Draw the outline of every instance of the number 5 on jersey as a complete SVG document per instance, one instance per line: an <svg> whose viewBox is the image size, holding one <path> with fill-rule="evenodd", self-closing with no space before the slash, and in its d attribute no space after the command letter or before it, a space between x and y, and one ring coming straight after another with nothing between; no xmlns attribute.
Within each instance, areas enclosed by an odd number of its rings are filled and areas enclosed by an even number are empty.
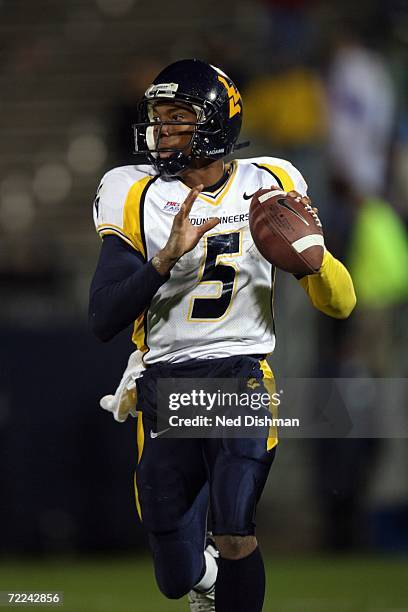
<svg viewBox="0 0 408 612"><path fill-rule="evenodd" d="M216 291L215 296L208 293L195 296L191 298L187 320L191 322L218 321L222 319L228 314L236 291L237 277L239 272L237 264L231 259L242 254L242 230L232 232L204 236L204 262L201 267L198 288L204 285L213 286Z"/></svg>

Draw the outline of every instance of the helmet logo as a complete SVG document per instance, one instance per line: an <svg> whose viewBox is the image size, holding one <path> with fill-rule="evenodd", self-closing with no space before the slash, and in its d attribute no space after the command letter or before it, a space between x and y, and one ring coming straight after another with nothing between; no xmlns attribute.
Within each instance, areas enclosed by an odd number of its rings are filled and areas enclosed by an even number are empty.
<svg viewBox="0 0 408 612"><path fill-rule="evenodd" d="M229 99L229 118L231 118L237 114L242 112L242 106L240 98L240 94L233 84L229 84L227 80L223 76L219 75L218 79L225 87L227 91Z"/></svg>
<svg viewBox="0 0 408 612"><path fill-rule="evenodd" d="M168 97L173 98L178 89L178 83L164 83L160 84L153 84L146 90L145 95L147 98L164 97Z"/></svg>

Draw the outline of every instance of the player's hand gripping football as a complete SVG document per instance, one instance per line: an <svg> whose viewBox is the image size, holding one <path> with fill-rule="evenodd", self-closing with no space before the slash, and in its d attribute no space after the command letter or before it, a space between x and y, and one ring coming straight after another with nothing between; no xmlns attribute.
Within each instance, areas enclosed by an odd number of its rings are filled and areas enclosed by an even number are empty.
<svg viewBox="0 0 408 612"><path fill-rule="evenodd" d="M152 264L160 274L166 275L183 255L191 250L196 246L203 235L208 231L212 229L220 222L219 218L214 218L210 219L198 227L192 225L189 219L189 215L193 204L203 187L202 183L192 189L183 203L179 211L175 216L169 238L164 248L155 255L152 260Z"/></svg>
<svg viewBox="0 0 408 612"><path fill-rule="evenodd" d="M293 197L299 201L301 201L305 208L312 216L315 222L318 227L322 227L321 221L318 216L318 208L311 206L311 199L307 196L303 196L299 193L295 190L288 192L289 196Z"/></svg>

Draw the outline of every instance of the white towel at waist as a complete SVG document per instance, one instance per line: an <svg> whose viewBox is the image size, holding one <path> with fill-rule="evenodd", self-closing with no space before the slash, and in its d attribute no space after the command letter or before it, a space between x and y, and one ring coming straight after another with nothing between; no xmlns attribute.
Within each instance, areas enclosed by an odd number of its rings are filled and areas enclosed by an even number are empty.
<svg viewBox="0 0 408 612"><path fill-rule="evenodd" d="M136 418L136 404L137 398L136 385L135 380L141 376L146 368L142 361L143 353L139 350L135 350L129 357L128 363L118 387L114 395L107 395L101 398L99 403L102 408L112 413L116 421L121 422L125 422L129 414Z"/></svg>

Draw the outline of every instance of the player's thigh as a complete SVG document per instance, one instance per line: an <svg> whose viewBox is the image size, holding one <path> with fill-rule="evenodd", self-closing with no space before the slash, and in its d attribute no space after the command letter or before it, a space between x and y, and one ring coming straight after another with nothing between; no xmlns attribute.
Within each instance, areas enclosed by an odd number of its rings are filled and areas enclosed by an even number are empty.
<svg viewBox="0 0 408 612"><path fill-rule="evenodd" d="M150 432L155 432L155 423L149 419L140 416L143 423L139 424L138 447L138 460L135 476L136 500L138 504L142 522L148 531L167 531L181 528L194 518L194 513L201 512L202 494L199 509L195 507L195 503L206 484L206 473L203 459L202 444L199 439L173 439L160 436L152 437Z"/></svg>
<svg viewBox="0 0 408 612"><path fill-rule="evenodd" d="M268 450L266 439L260 438L244 439L240 438L206 440L205 454L209 471L212 529L215 534L251 535L255 533L255 524L256 508L267 480L270 469L274 459L276 447Z"/></svg>

